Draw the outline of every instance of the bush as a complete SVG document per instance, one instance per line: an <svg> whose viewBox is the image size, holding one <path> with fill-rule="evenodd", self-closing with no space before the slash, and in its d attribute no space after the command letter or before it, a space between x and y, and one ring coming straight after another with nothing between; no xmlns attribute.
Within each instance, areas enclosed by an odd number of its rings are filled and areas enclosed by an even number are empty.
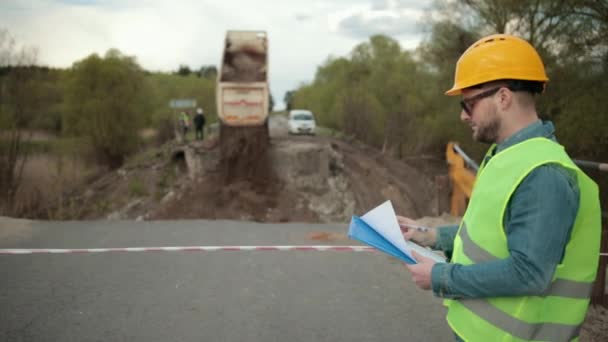
<svg viewBox="0 0 608 342"><path fill-rule="evenodd" d="M143 125L143 117L140 113L142 100L146 88L144 84L144 74L134 58L123 56L118 50L109 50L105 57L101 58L95 54L73 64L66 91L66 109L64 115L64 127L67 132L79 136L86 137L92 147L97 161L113 168L121 166L126 156L136 151L140 139L137 133Z"/></svg>

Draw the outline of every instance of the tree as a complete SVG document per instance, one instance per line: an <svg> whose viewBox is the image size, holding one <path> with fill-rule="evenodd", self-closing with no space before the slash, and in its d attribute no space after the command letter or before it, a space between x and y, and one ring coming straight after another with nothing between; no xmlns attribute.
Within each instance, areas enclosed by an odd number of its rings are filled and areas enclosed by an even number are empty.
<svg viewBox="0 0 608 342"><path fill-rule="evenodd" d="M5 132L0 138L0 213L12 214L15 208L15 197L21 183L24 166L30 153L28 143L31 139L31 133L25 132L34 120L41 106L39 99L40 93L37 80L38 76L38 68L34 67L37 57L37 50L26 47L18 47L14 39L7 30L0 30L0 67L3 71L0 75L0 131Z"/></svg>
<svg viewBox="0 0 608 342"><path fill-rule="evenodd" d="M604 69L608 69L608 2L604 1L588 0L573 1L568 9L572 14L571 32L575 33L563 38L571 43L571 48L568 52L577 56L584 52L591 58L602 64Z"/></svg>
<svg viewBox="0 0 608 342"><path fill-rule="evenodd" d="M274 101L274 99L271 93L269 93L269 112L272 112L275 104Z"/></svg>
<svg viewBox="0 0 608 342"><path fill-rule="evenodd" d="M142 124L142 117L139 106L145 93L143 78L144 74L134 57L123 56L118 50L112 49L102 58L95 54L73 64L66 91L66 109L64 117L65 130L69 133L85 137L93 148L95 158L101 163L113 168L119 167L123 162L125 157L134 151L138 144L139 138L137 133Z"/></svg>
<svg viewBox="0 0 608 342"><path fill-rule="evenodd" d="M522 7L524 5L523 1L507 1L507 2L499 0L461 0L459 1L472 9L474 13L476 13L482 23L490 27L492 32L499 33L507 33L507 26L516 16L518 8Z"/></svg>
<svg viewBox="0 0 608 342"><path fill-rule="evenodd" d="M197 72L197 76L209 79L215 79L217 76L218 72L216 66L212 65L203 65Z"/></svg>
<svg viewBox="0 0 608 342"><path fill-rule="evenodd" d="M181 76L189 76L192 72L189 66L185 65L181 64L178 69L177 74Z"/></svg>
<svg viewBox="0 0 608 342"><path fill-rule="evenodd" d="M283 100L286 106L286 110L288 111L292 109L293 109L293 97L296 91L294 90L290 90L292 91L287 91L284 95Z"/></svg>

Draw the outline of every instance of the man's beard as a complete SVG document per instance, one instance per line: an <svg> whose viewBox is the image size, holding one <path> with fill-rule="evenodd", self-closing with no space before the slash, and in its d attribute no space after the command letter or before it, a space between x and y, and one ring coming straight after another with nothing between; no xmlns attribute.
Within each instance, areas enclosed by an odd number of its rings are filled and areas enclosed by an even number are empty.
<svg viewBox="0 0 608 342"><path fill-rule="evenodd" d="M477 141L484 143L492 144L496 142L498 138L498 133L501 127L501 123L500 119L497 114L496 109L497 108L493 108L488 114L488 120L482 125L477 125L477 132L473 134L473 138Z"/></svg>

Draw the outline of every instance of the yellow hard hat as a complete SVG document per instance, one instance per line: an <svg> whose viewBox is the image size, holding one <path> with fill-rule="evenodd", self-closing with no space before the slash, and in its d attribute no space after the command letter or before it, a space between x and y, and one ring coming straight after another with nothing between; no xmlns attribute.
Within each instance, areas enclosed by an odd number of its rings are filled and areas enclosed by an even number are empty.
<svg viewBox="0 0 608 342"><path fill-rule="evenodd" d="M503 34L496 34L482 38L470 46L459 59L456 66L454 85L445 94L451 96L461 94L461 90L470 87L492 81L506 79L547 82L548 78L542 61L536 50L527 41L515 36Z"/></svg>

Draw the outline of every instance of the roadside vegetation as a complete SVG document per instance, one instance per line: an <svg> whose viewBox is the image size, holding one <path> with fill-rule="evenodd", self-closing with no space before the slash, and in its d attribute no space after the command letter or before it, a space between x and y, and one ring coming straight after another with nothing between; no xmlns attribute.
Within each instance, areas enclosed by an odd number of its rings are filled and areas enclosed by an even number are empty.
<svg viewBox="0 0 608 342"><path fill-rule="evenodd" d="M288 108L309 108L316 114L319 124L342 132L399 158L423 155L443 156L447 141L457 141L475 160L480 160L487 147L472 142L470 129L460 122L458 99L442 95L453 83L454 67L459 57L470 45L483 36L494 33L508 33L523 37L538 49L545 64L550 80L545 93L539 97L539 113L542 119L554 121L558 138L573 158L604 162L608 161L608 99L604 96L608 91L608 5L606 1L582 0L553 1L549 0L520 1L472 0L459 0L451 2L437 1L433 4L434 13L425 19L424 29L429 34L415 50L404 50L394 38L378 35L358 45L346 56L330 57L318 68L313 81L287 93L284 98ZM604 206L608 201L608 178L595 171L588 171L601 186Z"/></svg>
<svg viewBox="0 0 608 342"><path fill-rule="evenodd" d="M170 99L183 98L195 99L206 111L208 124L215 122L215 66L202 66L198 71L182 65L173 73L152 72L143 70L134 56L127 56L113 48L101 56L93 54L75 62L69 69L55 69L37 65L37 51L33 48L19 45L7 29L0 32L0 214L19 217L39 212L45 201L62 201L53 209L65 211L57 214L43 213L47 217L65 216L66 199L61 195L95 176L123 165L129 157L149 146L159 145L173 137L175 114L167 107ZM156 135L139 134L146 127L153 127ZM141 193L140 186L134 184L131 190L134 195ZM48 198L49 193L57 194L57 198ZM44 138L37 137L43 131Z"/></svg>

